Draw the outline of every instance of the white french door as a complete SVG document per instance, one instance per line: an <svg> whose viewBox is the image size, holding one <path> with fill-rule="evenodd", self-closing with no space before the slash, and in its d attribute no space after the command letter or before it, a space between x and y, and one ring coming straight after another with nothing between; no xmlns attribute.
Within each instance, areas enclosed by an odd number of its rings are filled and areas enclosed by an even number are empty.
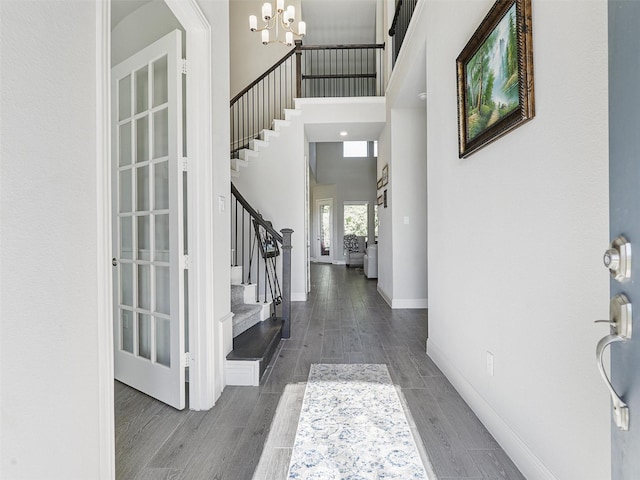
<svg viewBox="0 0 640 480"><path fill-rule="evenodd" d="M319 262L332 263L333 259L333 201L330 197L329 199L320 199L316 200L315 210L316 224L316 260Z"/></svg>
<svg viewBox="0 0 640 480"><path fill-rule="evenodd" d="M181 32L176 30L150 45L112 69L112 150L114 302L114 362L115 378L178 409L185 408L185 368L184 247L182 103Z"/></svg>

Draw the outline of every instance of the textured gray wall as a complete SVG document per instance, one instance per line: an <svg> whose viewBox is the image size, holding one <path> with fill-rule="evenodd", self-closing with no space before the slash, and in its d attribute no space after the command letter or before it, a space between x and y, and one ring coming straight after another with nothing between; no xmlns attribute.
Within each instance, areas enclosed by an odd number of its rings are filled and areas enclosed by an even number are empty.
<svg viewBox="0 0 640 480"><path fill-rule="evenodd" d="M640 197L640 101L640 63L637 56L640 51L640 38L637 34L637 28L640 23L640 1L609 0L609 73L610 167L610 231L612 239L622 233L629 239L636 254L640 253L640 217L639 213ZM612 384L630 407L630 430L626 432L619 431L616 427L612 426L612 479L618 480L640 479L640 387L638 368L640 361L640 326L636 320L632 339L624 344L612 345L611 358ZM634 306L640 305L640 263L636 261L633 265L631 281L624 284L611 280L611 296L624 291Z"/></svg>

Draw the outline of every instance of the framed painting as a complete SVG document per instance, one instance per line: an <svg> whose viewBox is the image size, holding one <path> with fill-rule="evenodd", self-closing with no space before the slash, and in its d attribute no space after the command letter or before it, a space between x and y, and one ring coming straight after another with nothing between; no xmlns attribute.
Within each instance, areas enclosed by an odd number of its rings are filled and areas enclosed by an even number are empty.
<svg viewBox="0 0 640 480"><path fill-rule="evenodd" d="M531 0L497 0L456 60L457 72L459 158L465 158L515 128L533 118L535 114L532 39Z"/></svg>
<svg viewBox="0 0 640 480"><path fill-rule="evenodd" d="M382 178L381 178L377 180L377 188L378 190L382 188L383 184L383 182Z"/></svg>
<svg viewBox="0 0 640 480"><path fill-rule="evenodd" d="M388 164L384 166L382 170L382 186L386 186L388 183L388 170L389 168Z"/></svg>

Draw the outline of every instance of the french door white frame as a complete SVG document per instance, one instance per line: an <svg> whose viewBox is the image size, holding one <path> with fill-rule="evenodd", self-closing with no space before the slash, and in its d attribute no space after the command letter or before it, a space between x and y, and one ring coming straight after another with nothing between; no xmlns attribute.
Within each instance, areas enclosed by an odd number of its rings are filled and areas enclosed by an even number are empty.
<svg viewBox="0 0 640 480"><path fill-rule="evenodd" d="M315 257L317 262L326 263L333 263L335 259L335 222L334 199L330 197L331 198L320 198L315 200L314 212L315 236L314 243L315 241ZM331 217L330 221L331 225L331 232L330 239L331 243L330 250L330 258L323 260L321 253L321 226L322 220L319 213L319 208L321 204L331 204Z"/></svg>
<svg viewBox="0 0 640 480"><path fill-rule="evenodd" d="M195 0L164 0L186 31L189 72L187 76L187 121L189 126L187 137L189 163L187 203L188 207L188 247L191 267L188 272L189 286L189 318L190 384L190 409L207 410L215 404L215 383L224 381L218 378L223 367L218 364L217 345L215 341L214 302L209 292L214 291L213 270L213 219L212 110L211 93L212 87L211 28ZM100 405L99 409L100 449L100 480L115 480L113 361L112 267L110 263L112 248L111 219L111 117L110 54L111 32L110 24L111 0L96 1L96 106L97 136L96 167L97 205L96 220L98 225L97 252L99 324L100 328L96 346L99 360L98 370Z"/></svg>

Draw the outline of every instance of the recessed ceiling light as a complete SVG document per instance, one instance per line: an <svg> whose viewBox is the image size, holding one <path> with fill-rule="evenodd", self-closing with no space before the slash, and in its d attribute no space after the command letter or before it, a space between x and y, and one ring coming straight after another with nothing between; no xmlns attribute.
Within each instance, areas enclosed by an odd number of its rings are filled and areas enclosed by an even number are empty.
<svg viewBox="0 0 640 480"><path fill-rule="evenodd" d="M344 131L341 131L340 134L340 136L344 136L343 137L348 135L348 132Z"/></svg>

